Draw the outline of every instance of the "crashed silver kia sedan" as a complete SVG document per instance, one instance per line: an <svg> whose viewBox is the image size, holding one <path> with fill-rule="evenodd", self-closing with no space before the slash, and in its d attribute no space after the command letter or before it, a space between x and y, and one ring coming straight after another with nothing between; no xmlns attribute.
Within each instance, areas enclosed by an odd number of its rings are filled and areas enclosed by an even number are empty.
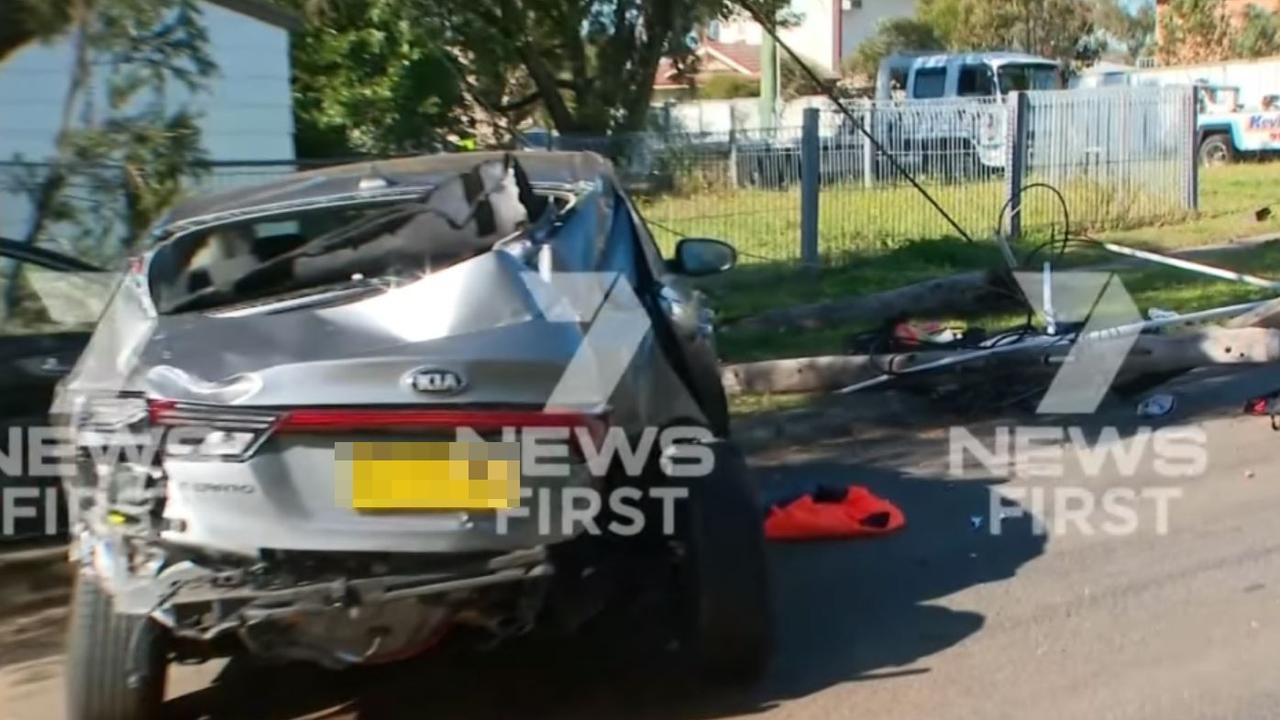
<svg viewBox="0 0 1280 720"><path fill-rule="evenodd" d="M605 160L588 153L471 153L349 165L294 175L273 184L203 197L178 206L154 229L149 250L126 269L79 363L61 385L53 406L74 444L75 460L65 479L78 573L67 657L71 718L143 718L159 712L168 664L241 654L278 661L304 660L335 668L389 661L420 654L460 625L480 629L487 642L544 625L570 630L642 585L670 599L672 646L709 678L740 681L757 676L771 653L771 616L759 509L741 457L728 441L728 412L715 355L711 312L688 278L727 271L736 260L732 247L713 240L685 239L666 260Z"/></svg>

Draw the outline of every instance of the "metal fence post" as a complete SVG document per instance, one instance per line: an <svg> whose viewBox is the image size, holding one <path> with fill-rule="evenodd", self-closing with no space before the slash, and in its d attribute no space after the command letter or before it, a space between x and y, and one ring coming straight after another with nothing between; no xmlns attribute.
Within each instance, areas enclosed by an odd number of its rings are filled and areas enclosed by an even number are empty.
<svg viewBox="0 0 1280 720"><path fill-rule="evenodd" d="M730 187L734 189L741 187L739 179L739 171L738 167L739 163L737 143L737 117L734 106L730 105L729 114L729 132L728 136L729 154L729 160L728 175Z"/></svg>
<svg viewBox="0 0 1280 720"><path fill-rule="evenodd" d="M1021 189L1025 182L1028 149L1029 96L1024 92L1012 92L1008 97L1006 107L1007 116L1006 127L1006 160L1005 164L1007 213L1006 234L1005 238L1011 242L1020 238L1022 225L1021 206ZM1007 256L1010 250L1006 247L1005 252Z"/></svg>
<svg viewBox="0 0 1280 720"><path fill-rule="evenodd" d="M862 142L862 158L863 184L864 188L869 189L873 187L875 182L875 164L877 151L874 145L866 135L860 132L855 128L850 128L850 132ZM868 104L861 118L864 128L869 132L875 135L875 104Z"/></svg>
<svg viewBox="0 0 1280 720"><path fill-rule="evenodd" d="M819 263L818 231L820 158L819 137L819 110L815 108L805 108L803 115L803 125L801 147L801 260L806 266L817 267Z"/></svg>
<svg viewBox="0 0 1280 720"><path fill-rule="evenodd" d="M1185 209L1195 212L1199 210L1199 145L1200 137L1198 123L1197 90L1193 87L1186 91L1187 97L1185 115L1187 126L1186 134L1187 142L1186 175L1184 205Z"/></svg>

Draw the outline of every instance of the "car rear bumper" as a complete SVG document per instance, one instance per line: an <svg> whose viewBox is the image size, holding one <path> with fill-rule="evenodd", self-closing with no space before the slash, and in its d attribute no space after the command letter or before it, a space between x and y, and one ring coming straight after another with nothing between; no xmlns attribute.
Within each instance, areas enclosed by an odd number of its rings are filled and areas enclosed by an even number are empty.
<svg viewBox="0 0 1280 720"><path fill-rule="evenodd" d="M578 528L564 521L564 489L597 487L584 464L566 464L566 473L550 477L521 476L521 507L512 510L364 511L351 508L350 488L339 488L341 474L335 471L335 441L350 439L339 436L294 436L271 440L255 457L240 463L166 460L167 490L162 538L169 543L197 547L204 551L256 556L263 549L347 552L431 553L504 552L561 542L575 535Z"/></svg>

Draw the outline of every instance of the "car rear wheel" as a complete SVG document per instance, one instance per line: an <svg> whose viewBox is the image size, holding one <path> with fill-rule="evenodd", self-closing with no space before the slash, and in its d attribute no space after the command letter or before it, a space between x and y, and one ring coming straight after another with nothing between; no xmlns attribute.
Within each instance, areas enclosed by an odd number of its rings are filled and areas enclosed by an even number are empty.
<svg viewBox="0 0 1280 720"><path fill-rule="evenodd" d="M148 616L116 613L111 597L91 574L81 573L76 581L68 640L66 676L68 718L72 720L151 720L160 716L164 696L167 668L167 631Z"/></svg>
<svg viewBox="0 0 1280 720"><path fill-rule="evenodd" d="M766 668L773 652L773 609L760 508L741 454L730 442L716 441L707 445L713 450L714 466L709 476L679 480L690 492L677 513L676 544L679 548L677 580L677 619L681 649L706 681L740 685L756 682Z"/></svg>

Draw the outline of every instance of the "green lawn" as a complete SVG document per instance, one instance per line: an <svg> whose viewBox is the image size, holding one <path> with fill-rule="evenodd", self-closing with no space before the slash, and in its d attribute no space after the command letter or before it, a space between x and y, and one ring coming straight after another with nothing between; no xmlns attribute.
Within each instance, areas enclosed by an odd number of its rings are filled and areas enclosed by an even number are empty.
<svg viewBox="0 0 1280 720"><path fill-rule="evenodd" d="M793 262L768 259L794 257L790 244L798 234L798 211L789 192L753 190L680 199L668 198L645 202L646 217L672 229L693 228L680 234L731 237L744 255L742 266L725 278L707 285L725 323L776 307L872 293L947 274L998 266L1002 261L991 239L1000 188L993 183L977 187L942 187L938 200L970 200L956 216L967 227L980 228L982 215L991 214L984 233L974 229L972 245L949 233L944 222L925 208L913 208L910 213L888 211L897 202L904 207L925 202L910 191L893 190L853 193L824 189L820 239L836 238L842 253L818 271L801 271ZM1280 214L1280 162L1206 169L1201 178L1201 210L1197 216L1135 227L1095 228L1092 237L1155 249L1173 249L1227 242L1241 237L1280 232L1280 219L1256 220L1255 210L1275 204ZM1152 306L1175 310L1191 310L1266 296L1238 283L1216 282L1176 270L1138 268L1120 273L1143 310ZM772 333L726 331L721 338L721 351L728 362L842 352L848 337L866 327L836 327L817 331ZM1018 247L1023 254L1048 237L1057 214L1048 196L1027 201L1029 231ZM1231 267L1280 277L1280 251L1266 246L1229 255L1220 262ZM1075 250L1065 259L1068 264L1090 263L1105 257L1097 252ZM918 232L892 224L906 217L920 217ZM828 211L855 202L862 215ZM669 245L677 234L658 229L662 240ZM676 224L664 223L663 218L681 218ZM1012 316L1001 310L996 318ZM1083 210L1073 217L1089 217Z"/></svg>

